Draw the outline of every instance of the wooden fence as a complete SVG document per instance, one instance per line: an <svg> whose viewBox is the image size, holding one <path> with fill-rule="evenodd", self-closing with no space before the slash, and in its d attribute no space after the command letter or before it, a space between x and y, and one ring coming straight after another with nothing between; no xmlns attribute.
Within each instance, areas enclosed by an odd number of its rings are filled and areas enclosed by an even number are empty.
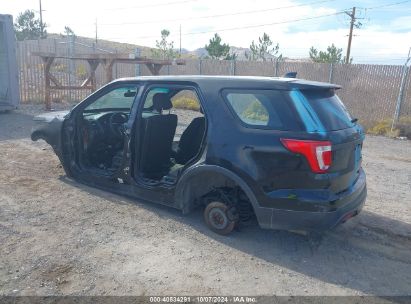
<svg viewBox="0 0 411 304"><path fill-rule="evenodd" d="M379 120L393 117L401 82L402 66L388 65L346 64L324 64L304 62L293 62L289 61L279 62L231 61L203 60L186 60L186 65L180 66L166 66L160 71L160 75L222 75L281 76L288 72L293 71L298 73L297 77L316 81L331 82L338 84L343 87L338 93L352 114L366 124L372 123ZM17 42L17 58L20 71L20 93L22 102L44 102L44 79L41 59L30 54L36 51L53 52L67 55L108 52L115 53L124 53L125 49L100 49L86 43L69 41L65 38ZM80 85L87 76L88 65L84 62L58 59L52 68L53 73L62 84L69 85ZM144 75L151 75L146 66L118 63L113 66L113 74L114 78ZM52 100L56 102L76 102L81 100L91 92L84 91L63 91L52 92ZM400 115L405 116L411 115L411 76L406 79L405 92ZM104 85L104 71L99 67L96 72L97 88ZM129 48L127 52L133 52Z"/></svg>

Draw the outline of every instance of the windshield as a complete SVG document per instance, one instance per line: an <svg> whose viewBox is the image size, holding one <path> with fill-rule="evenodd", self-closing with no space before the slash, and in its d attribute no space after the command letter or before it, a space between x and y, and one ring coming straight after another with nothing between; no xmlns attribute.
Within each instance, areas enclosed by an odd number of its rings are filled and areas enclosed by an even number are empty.
<svg viewBox="0 0 411 304"><path fill-rule="evenodd" d="M138 89L135 85L126 85L121 87L116 88L110 91L96 100L85 108L84 112L102 112L107 111L114 110L118 111L119 110L130 112L132 106Z"/></svg>

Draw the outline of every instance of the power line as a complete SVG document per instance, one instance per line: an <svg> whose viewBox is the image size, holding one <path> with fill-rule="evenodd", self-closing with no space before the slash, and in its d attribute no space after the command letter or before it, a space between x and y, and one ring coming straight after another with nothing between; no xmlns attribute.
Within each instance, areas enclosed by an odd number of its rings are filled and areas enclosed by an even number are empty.
<svg viewBox="0 0 411 304"><path fill-rule="evenodd" d="M405 0L407 1L403 1L392 3L386 4L377 6L364 8L359 8L361 9L370 10L374 9L387 7L392 6L400 5L406 3L411 2L411 0Z"/></svg>
<svg viewBox="0 0 411 304"><path fill-rule="evenodd" d="M168 6L178 4L182 4L192 2L196 2L199 0L185 0L181 1L178 1L162 3L151 4L138 6L123 7L111 8L105 8L101 10L111 10L109 11L116 10L125 10L139 8L146 8L164 6Z"/></svg>
<svg viewBox="0 0 411 304"><path fill-rule="evenodd" d="M353 7L351 12L345 12L350 18L350 28L348 38L347 52L346 55L345 62L347 65L350 61L350 58L351 46L353 34L354 27L358 28L362 25L360 22L356 23L356 21L360 19L365 19L356 17L356 7ZM381 8L386 7L394 6L402 4L409 2L411 2L411 0L406 0L404 1L400 1L398 2L385 4L372 7L365 8L365 10L369 10Z"/></svg>
<svg viewBox="0 0 411 304"><path fill-rule="evenodd" d="M289 20L277 22L245 26L228 28L220 29L216 29L204 31L196 32L190 32L182 34L183 36L186 35L193 35L219 32L230 31L245 29L256 28L275 25L284 24L303 21L310 20L332 16L333 16L345 13L345 11L341 11L339 12L311 17ZM158 36L154 36L153 35L149 36L144 36L134 37L132 38L138 39L155 38ZM104 39L113 39L122 38L120 37L111 37L107 38Z"/></svg>
<svg viewBox="0 0 411 304"><path fill-rule="evenodd" d="M272 8L255 10L239 12L223 14L210 15L194 17L183 18L175 19L162 20L158 20L139 22L133 22L111 23L105 23L100 25L110 26L121 25L129 25L148 24L164 22L172 22L185 21L202 19L217 18L222 17L242 15L273 11L292 8L305 6L330 2L333 2L337 0L323 0L302 4L287 6Z"/></svg>
<svg viewBox="0 0 411 304"><path fill-rule="evenodd" d="M257 28L266 26L270 26L290 23L310 20L343 14L351 15L345 10L334 13L316 16L296 19L277 22L261 24L256 25L242 26L229 28L217 29L195 32L182 33L183 36L190 35L194 35L210 33L238 30L245 29ZM403 1L381 5L367 8L362 9L376 9L378 8L399 5L404 3L411 2L411 0ZM158 36L151 35L150 36L146 36L132 37L136 39L156 38ZM355 19L361 19L354 16L353 14L351 18L354 22L353 26L355 26ZM111 37L105 39L120 39L126 37ZM230 14L224 14L227 15L243 14L247 12L240 12L236 13ZM221 15L213 15L211 16L203 16L203 18L209 18ZM328 1L319 1L316 3L323 2L330 2ZM200 19L200 17L192 19ZM304 4L307 5L314 3ZM281 9L280 7L275 9ZM131 38L128 35L127 38ZM303 6L301 5L295 5L298 6ZM254 10L250 12L255 12ZM180 3L184 1L178 2ZM351 21L350 24L351 27ZM349 58L349 56L346 57Z"/></svg>
<svg viewBox="0 0 411 304"><path fill-rule="evenodd" d="M338 15L343 13L345 12L338 12L334 13L316 16L304 18L289 20L278 22L262 24L238 27L228 28L216 30L211 30L207 31L197 32L186 33L185 35L191 35L208 33L224 31L230 31L242 29L258 28L259 27L270 26L274 25L290 23L302 21L311 20L321 18Z"/></svg>

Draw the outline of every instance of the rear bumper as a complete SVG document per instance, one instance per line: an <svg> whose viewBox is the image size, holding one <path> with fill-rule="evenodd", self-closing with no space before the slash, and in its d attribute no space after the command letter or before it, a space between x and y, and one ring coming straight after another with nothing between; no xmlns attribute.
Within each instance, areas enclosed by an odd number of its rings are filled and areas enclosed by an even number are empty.
<svg viewBox="0 0 411 304"><path fill-rule="evenodd" d="M353 186L335 199L326 203L329 206L338 206L331 209L331 211L324 209L326 211L302 211L285 209L267 208L256 208L255 212L259 223L262 228L271 229L302 230L325 230L330 229L358 214L361 210L365 202L367 193L365 172L361 170L359 177ZM290 206L297 204L300 206L306 204L313 204L313 202L294 200L290 202Z"/></svg>

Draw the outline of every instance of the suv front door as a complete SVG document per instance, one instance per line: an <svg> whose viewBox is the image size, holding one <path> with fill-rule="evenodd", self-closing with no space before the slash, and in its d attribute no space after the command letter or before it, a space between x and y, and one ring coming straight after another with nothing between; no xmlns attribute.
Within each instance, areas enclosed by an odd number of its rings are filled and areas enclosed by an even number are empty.
<svg viewBox="0 0 411 304"><path fill-rule="evenodd" d="M63 125L62 143L65 162L69 164L72 173L82 179L87 178L88 176L97 178L98 177L115 182L122 169L125 144L124 124L126 124L130 118L130 114L140 86L138 83L114 83L106 86L92 94L74 108L66 119Z"/></svg>

